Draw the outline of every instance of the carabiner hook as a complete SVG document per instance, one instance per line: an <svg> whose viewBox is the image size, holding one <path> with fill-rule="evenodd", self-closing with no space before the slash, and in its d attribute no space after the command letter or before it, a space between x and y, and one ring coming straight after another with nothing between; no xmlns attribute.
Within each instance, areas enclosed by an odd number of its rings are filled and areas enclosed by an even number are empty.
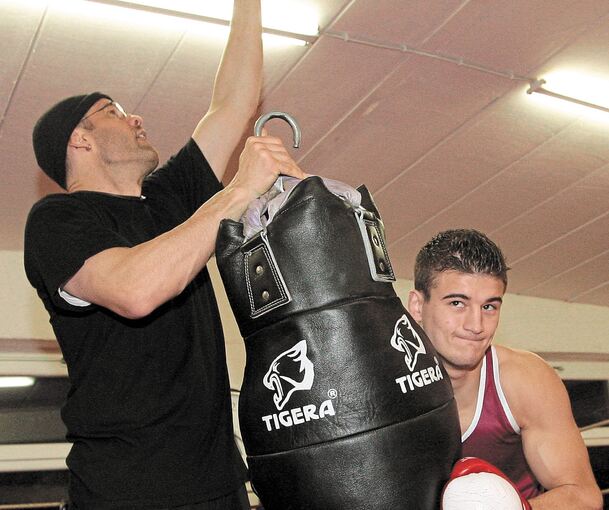
<svg viewBox="0 0 609 510"><path fill-rule="evenodd" d="M290 124L293 132L293 148L299 148L301 140L301 130L296 120L289 114L278 111L274 111L261 115L255 123L254 130L255 136L261 136L263 125L269 120L273 118L281 118Z"/></svg>

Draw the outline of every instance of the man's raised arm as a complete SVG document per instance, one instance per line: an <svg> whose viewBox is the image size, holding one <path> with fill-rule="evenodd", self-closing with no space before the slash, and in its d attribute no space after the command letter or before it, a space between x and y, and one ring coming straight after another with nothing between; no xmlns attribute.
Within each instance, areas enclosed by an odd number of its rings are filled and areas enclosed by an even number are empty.
<svg viewBox="0 0 609 510"><path fill-rule="evenodd" d="M205 155L218 179L222 179L230 157L243 134L248 122L254 114L259 102L262 77L262 64L261 17L260 0L235 0L230 35L217 72L210 106L208 111L196 127L192 136Z"/></svg>

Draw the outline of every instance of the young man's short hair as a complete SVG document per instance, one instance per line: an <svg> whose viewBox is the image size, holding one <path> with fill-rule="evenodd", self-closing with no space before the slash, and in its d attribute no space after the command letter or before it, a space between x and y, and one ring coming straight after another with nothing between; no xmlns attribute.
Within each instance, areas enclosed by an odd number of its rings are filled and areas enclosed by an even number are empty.
<svg viewBox="0 0 609 510"><path fill-rule="evenodd" d="M451 270L471 274L484 274L499 277L507 288L507 274L508 268L503 254L499 247L484 234L476 230L470 229L459 229L440 232L429 241L418 253L415 265L415 289L423 293L426 300L430 298L430 291L433 285L436 274L444 271Z"/></svg>

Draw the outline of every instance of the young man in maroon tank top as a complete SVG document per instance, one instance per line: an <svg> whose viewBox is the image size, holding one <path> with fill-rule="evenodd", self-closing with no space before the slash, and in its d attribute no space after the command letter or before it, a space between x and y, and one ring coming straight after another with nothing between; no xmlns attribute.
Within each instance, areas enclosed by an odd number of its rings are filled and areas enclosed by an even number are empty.
<svg viewBox="0 0 609 510"><path fill-rule="evenodd" d="M437 235L422 248L417 257L415 268L415 289L409 293L408 308L412 315L422 326L440 355L452 382L459 411L463 444L463 455L484 459L500 469L520 493L523 508L542 509L602 509L602 498L592 472L586 448L574 420L565 387L552 368L534 353L491 345L498 325L503 296L507 286L507 267L501 250L486 236L474 230L450 230Z"/></svg>

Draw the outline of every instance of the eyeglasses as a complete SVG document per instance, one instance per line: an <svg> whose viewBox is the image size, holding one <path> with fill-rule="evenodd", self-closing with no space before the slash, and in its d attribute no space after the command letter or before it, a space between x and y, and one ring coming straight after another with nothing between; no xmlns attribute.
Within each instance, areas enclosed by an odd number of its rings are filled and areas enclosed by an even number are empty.
<svg viewBox="0 0 609 510"><path fill-rule="evenodd" d="M80 122L82 122L87 119L96 114L112 106L114 109L109 111L109 113L115 112L113 113L120 119L124 119L128 116L126 112L122 106L118 102L112 101L103 106L97 110L82 118Z"/></svg>

